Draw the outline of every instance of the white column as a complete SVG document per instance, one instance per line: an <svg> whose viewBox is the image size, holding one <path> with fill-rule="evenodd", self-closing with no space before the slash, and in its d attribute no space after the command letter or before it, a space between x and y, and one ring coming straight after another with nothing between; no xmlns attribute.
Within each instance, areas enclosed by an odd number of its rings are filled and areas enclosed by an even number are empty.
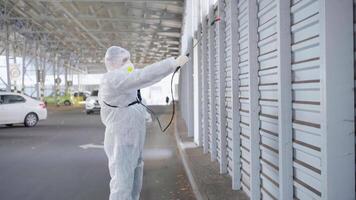
<svg viewBox="0 0 356 200"><path fill-rule="evenodd" d="M201 80L202 76L201 72L201 52L200 45L198 45L193 49L194 53L194 61L193 67L194 65L194 93L193 91L194 99L194 142L199 146L203 145L202 144L202 107L201 103L202 93L202 87ZM192 43L196 44L202 37L201 32L201 26L199 26L197 31L195 35L196 36Z"/></svg>
<svg viewBox="0 0 356 200"><path fill-rule="evenodd" d="M68 70L69 66L64 66L65 70L64 83L65 81L65 91L67 94L68 90Z"/></svg>
<svg viewBox="0 0 356 200"><path fill-rule="evenodd" d="M195 114L194 107L194 96L193 98L194 92L194 88L193 77L194 69L193 71L194 64L193 60L194 54L192 46L193 46L193 39L192 34L189 38L188 43L188 53L189 51L191 55L190 57L190 61L186 64L189 66L187 72L187 86L188 84L187 91L187 97L186 95L187 103L187 119L188 135L189 137L193 137L194 135L194 112Z"/></svg>
<svg viewBox="0 0 356 200"><path fill-rule="evenodd" d="M47 55L46 51L43 51L42 54L42 83L41 81L42 85L42 98L41 96L42 100L43 100L45 96L46 84L47 67L47 58L46 60Z"/></svg>
<svg viewBox="0 0 356 200"><path fill-rule="evenodd" d="M55 104L57 104L57 90L56 75L56 68L58 68L58 53L53 54L55 55L53 66L53 77L54 83L53 87L54 91L53 90L55 99Z"/></svg>
<svg viewBox="0 0 356 200"><path fill-rule="evenodd" d="M35 63L36 79L36 85L35 83L36 91L36 98L39 99L40 99L40 78L41 80L40 74L40 70L38 56L38 42L36 39L35 44Z"/></svg>
<svg viewBox="0 0 356 200"><path fill-rule="evenodd" d="M291 65L291 34L290 25L291 27L290 18L290 0L277 0L277 39L278 71L278 117L279 159L279 199L293 199L293 161L292 138L292 108Z"/></svg>
<svg viewBox="0 0 356 200"><path fill-rule="evenodd" d="M240 120L240 116L239 112L240 108L239 93L239 87L240 85L238 75L239 75L238 62L239 64L238 56L238 52L239 46L237 38L239 38L238 34L238 12L237 14L238 6L238 2L234 0L230 0L230 6L231 7L227 8L231 14L231 43L232 41L231 48L231 53L232 57L231 60L232 64L231 75L232 103L232 111L233 109L232 118L233 125L232 128L232 158L232 188L235 190L241 190L241 163L240 134L241 132L239 124Z"/></svg>
<svg viewBox="0 0 356 200"><path fill-rule="evenodd" d="M12 44L13 54L13 63L16 64L17 64L17 58L16 60L17 54L17 49L18 47L16 43L17 41L16 32L13 32L13 37L14 43ZM18 90L16 78L13 82L14 87L14 91L17 92L18 92Z"/></svg>
<svg viewBox="0 0 356 200"><path fill-rule="evenodd" d="M194 135L194 109L193 104L194 100L193 95L193 60L192 59L185 65L189 66L182 71L182 75L184 76L183 80L186 87L183 88L184 92L184 96L182 96L184 99L184 108L185 112L184 116L188 132L187 133L190 138ZM184 22L183 39L184 39L181 53L190 53L190 58L191 58L195 55L192 51L193 25L193 0L186 0L185 3L185 11Z"/></svg>
<svg viewBox="0 0 356 200"><path fill-rule="evenodd" d="M208 96L207 92L208 80L207 68L209 67L207 61L209 58L207 50L207 45L208 37L207 26L208 22L207 18L204 18L202 25L203 30L202 37L203 37L202 42L202 53L203 61L202 66L203 64L202 70L203 68L202 76L203 74L202 80L204 92L203 90L203 100L204 98L203 107L203 118L204 122L203 133L203 151L204 153L208 153L208 122L208 111L207 113L208 107L207 102Z"/></svg>
<svg viewBox="0 0 356 200"><path fill-rule="evenodd" d="M11 90L11 84L10 67L10 63L9 59L10 55L10 43L9 39L10 41L9 34L10 36L9 31L10 31L9 28L8 22L6 22L6 33L5 50L6 63L7 75L7 91L10 92Z"/></svg>
<svg viewBox="0 0 356 200"><path fill-rule="evenodd" d="M257 4L256 0L250 0L248 3L248 21L249 19L248 37L249 71L249 86L250 116L250 120L249 124L251 133L250 138L250 166L251 170L250 179L250 190L251 200L260 200L260 163L259 159L260 155L260 150L259 117L259 106L258 102L259 98L258 83L258 64L257 57L258 51L257 44L258 40L257 29Z"/></svg>
<svg viewBox="0 0 356 200"><path fill-rule="evenodd" d="M201 106L202 91L201 76L202 78L201 71L201 51L200 44L199 44L192 50L194 53L194 65L193 63L194 69L194 92L193 90L194 98L194 142L199 146L203 145L202 144L202 104ZM193 6L194 25L193 29L196 29L194 34L193 45L197 44L197 40L198 42L201 38L202 36L201 34L202 30L201 27L200 4L200 0L196 1L194 1Z"/></svg>
<svg viewBox="0 0 356 200"><path fill-rule="evenodd" d="M221 152L220 169L221 174L227 173L227 147L226 124L226 120L225 97L225 70L226 66L225 57L225 20L221 20L216 23L218 30L218 51L217 51L219 59L219 81L220 79L219 88L220 88L219 93L219 111L220 115L218 116L220 123L219 127L220 131L220 144L218 144ZM224 0L218 0L218 14L221 18L224 14Z"/></svg>
<svg viewBox="0 0 356 200"><path fill-rule="evenodd" d="M215 95L215 82L214 78L215 58L215 52L216 54L215 47L212 45L215 43L214 32L215 25L212 26L211 23L214 19L214 5L212 4L210 5L209 14L208 32L209 44L209 62L210 84L210 124L211 144L210 142L211 157L211 161L215 161L217 158L217 148L216 144L217 140L216 126L217 128L216 121L216 115L215 108L216 104Z"/></svg>
<svg viewBox="0 0 356 200"><path fill-rule="evenodd" d="M22 54L22 78L21 76L22 80L21 82L22 88L22 93L24 93L25 87L25 79L26 69L26 65L27 49L27 41L28 40L24 39L24 44Z"/></svg>
<svg viewBox="0 0 356 200"><path fill-rule="evenodd" d="M322 158L321 171L322 181L322 199L355 199L355 151L354 147L355 143L354 128L354 74L353 61L354 57L353 52L353 2L350 0L340 0L338 1L320 1L320 15L321 33L320 37L321 49L321 74L320 78L321 90L321 116L322 144L321 148Z"/></svg>

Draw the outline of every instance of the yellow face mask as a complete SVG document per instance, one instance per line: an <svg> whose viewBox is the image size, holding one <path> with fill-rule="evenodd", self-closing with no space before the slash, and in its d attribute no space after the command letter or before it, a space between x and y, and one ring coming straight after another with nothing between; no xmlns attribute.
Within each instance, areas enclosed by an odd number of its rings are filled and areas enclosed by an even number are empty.
<svg viewBox="0 0 356 200"><path fill-rule="evenodd" d="M129 66L128 68L127 66L127 70L129 73L133 72L134 68L133 66Z"/></svg>
<svg viewBox="0 0 356 200"><path fill-rule="evenodd" d="M130 61L128 61L121 67L129 73L133 72L135 68L132 62Z"/></svg>

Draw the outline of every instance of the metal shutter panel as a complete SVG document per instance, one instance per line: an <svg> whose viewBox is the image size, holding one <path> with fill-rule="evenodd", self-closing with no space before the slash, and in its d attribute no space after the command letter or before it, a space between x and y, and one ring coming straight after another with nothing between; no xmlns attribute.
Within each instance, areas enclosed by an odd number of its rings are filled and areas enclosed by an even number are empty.
<svg viewBox="0 0 356 200"><path fill-rule="evenodd" d="M204 130L204 88L204 65L203 46L202 42L200 42L197 47L198 49L198 54L199 80L199 87L200 85L199 92L199 102L201 106L199 107L200 109L199 114L200 112L199 120L200 126L199 130L201 138L200 139L202 147L204 144L203 140ZM201 24L197 35L198 39L203 39L202 28Z"/></svg>
<svg viewBox="0 0 356 200"><path fill-rule="evenodd" d="M213 6L210 10L209 15L209 20L208 37L209 43L208 41L209 47L209 77L208 75L209 81L209 141L211 160L214 161L217 157L216 153L217 155L216 147L217 149L216 136L217 136L216 129L217 125L216 124L216 87L215 89L216 83L216 62L215 64L216 56L216 51L217 45L215 39L215 26L212 26L211 23L214 19L215 8L214 10Z"/></svg>
<svg viewBox="0 0 356 200"><path fill-rule="evenodd" d="M240 132L240 115L238 111L240 110L239 93L239 85L238 76L239 72L238 67L238 22L238 1L224 1L224 17L225 21L224 34L224 49L225 47L224 56L225 72L224 91L225 117L224 121L225 125L226 149L226 162L227 172L231 175L232 181L232 188L236 190L241 190L241 165Z"/></svg>
<svg viewBox="0 0 356 200"><path fill-rule="evenodd" d="M231 33L231 14L230 9L227 9L230 7L231 1L226 1L225 8L225 48L226 46L225 55L225 60L226 64L225 73L225 98L226 120L227 142L227 156L228 172L231 176L232 175L233 163L232 144L233 146L232 138L232 134L233 134L232 130L233 126L232 117L233 112L232 107L232 61L231 63L232 57L231 47L232 41L231 43L232 38Z"/></svg>
<svg viewBox="0 0 356 200"><path fill-rule="evenodd" d="M238 65L239 71L239 80L240 84L239 91L239 97L241 107L239 111L240 112L241 144L241 177L242 189L250 196L250 141L249 115L249 77L248 54L248 9L248 0L240 0L238 4L238 33L239 31L238 39L239 49L238 53L239 61Z"/></svg>
<svg viewBox="0 0 356 200"><path fill-rule="evenodd" d="M355 49L356 45L356 36L355 38L356 34L356 0L354 0L353 3L353 13L354 17L353 15L354 23L354 79L355 89L356 87L356 47ZM354 101L356 101L356 92L354 92ZM355 111L355 121L356 121L356 112ZM356 148L356 139L355 140L355 150ZM356 183L355 185L355 192L356 190ZM355 131L356 129L356 128L355 126ZM355 109L355 110L356 111L356 107ZM356 127L356 124L355 122L355 124ZM356 157L355 160L356 162ZM354 105L356 106L356 104ZM354 136L356 137L356 135ZM356 169L355 170L356 172Z"/></svg>
<svg viewBox="0 0 356 200"><path fill-rule="evenodd" d="M207 95L208 93L207 100L207 108L208 122L207 120L208 128L208 133L207 137L208 141L208 147L210 154L211 152L211 144L212 126L212 116L211 118L212 112L212 103L211 98L212 100L211 91L211 85L212 87L211 78L211 67L210 69L211 61L211 57L210 52L212 48L212 45L210 41L209 37L211 37L209 33L209 29L210 25L209 26L209 21L207 21L207 30L208 34L207 41Z"/></svg>
<svg viewBox="0 0 356 200"><path fill-rule="evenodd" d="M203 141L204 151L205 153L209 151L209 134L210 130L209 123L209 94L210 94L209 89L209 75L208 77L209 71L209 57L208 32L207 34L208 28L208 20L206 20L202 23L204 23L203 28L202 49L202 55L203 63L202 67L203 75L203 79L202 77L203 84L202 84L204 89L203 92L204 98L203 103L204 101L203 108L203 116L204 124L203 122L204 127L203 136Z"/></svg>
<svg viewBox="0 0 356 200"><path fill-rule="evenodd" d="M217 137L215 137L215 141L217 153L217 157L219 164L221 161L221 152L220 145L216 145L220 143L221 138L220 137L221 133L220 124L221 124L219 115L220 116L224 113L220 113L220 90L223 88L220 88L220 77L220 67L221 67L219 63L220 62L219 51L219 37L220 37L218 28L217 23L221 22L217 22L210 28L214 29L214 59L214 66L213 64L214 69L213 73L214 87L214 98L215 104L213 110L214 108L215 114L215 119L214 123L216 128L215 133ZM218 9L214 9L214 17L215 19L218 15Z"/></svg>
<svg viewBox="0 0 356 200"><path fill-rule="evenodd" d="M319 39L320 31L319 13L320 7L319 0L293 0L291 4L291 28L292 50L292 77L293 111L293 160L294 182L294 196L299 199L305 199L310 198L317 199L321 199L321 154L320 105L320 43Z"/></svg>
<svg viewBox="0 0 356 200"><path fill-rule="evenodd" d="M261 189L262 199L277 199L279 196L278 181L279 183L278 164L279 166L278 153L278 113L277 68L277 35L276 28L277 18L276 0L258 0L257 4L258 8L257 18L258 20L258 66L259 88L260 97L259 101L260 113L259 112L260 127L259 131L260 135L260 160L261 168L260 172L261 184Z"/></svg>

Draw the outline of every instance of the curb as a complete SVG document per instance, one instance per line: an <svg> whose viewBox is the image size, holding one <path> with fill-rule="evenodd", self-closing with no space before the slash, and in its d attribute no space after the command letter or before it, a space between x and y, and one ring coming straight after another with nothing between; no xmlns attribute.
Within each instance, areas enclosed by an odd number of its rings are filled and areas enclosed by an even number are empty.
<svg viewBox="0 0 356 200"><path fill-rule="evenodd" d="M175 123L174 130L176 141L180 156L181 159L186 173L191 186L194 194L197 200L204 200L204 199L194 178L192 172L189 167L188 160L185 149L184 149L182 141L179 135L178 136L177 120L175 117Z"/></svg>

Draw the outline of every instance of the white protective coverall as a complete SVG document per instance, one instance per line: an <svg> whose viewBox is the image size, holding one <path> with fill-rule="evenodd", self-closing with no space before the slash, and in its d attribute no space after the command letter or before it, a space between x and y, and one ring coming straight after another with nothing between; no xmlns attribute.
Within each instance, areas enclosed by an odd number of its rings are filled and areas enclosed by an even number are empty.
<svg viewBox="0 0 356 200"><path fill-rule="evenodd" d="M146 87L157 82L174 71L178 65L183 63L171 58L169 58L141 69L128 70L132 66L130 60L130 55L128 51L122 48L113 46L108 49L105 58L105 62L108 72L103 75L99 91L99 99L101 106L101 117L102 121L106 127L104 143L104 149L107 155L108 159L109 170L111 178L110 185L110 200L138 200L142 186L143 168L142 150L143 150L146 131L145 121L146 115L146 110L142 105L136 104L128 107L127 105L136 100L138 89ZM118 106L118 108L112 108L104 103L111 105ZM186 56L184 62L188 61Z"/></svg>

